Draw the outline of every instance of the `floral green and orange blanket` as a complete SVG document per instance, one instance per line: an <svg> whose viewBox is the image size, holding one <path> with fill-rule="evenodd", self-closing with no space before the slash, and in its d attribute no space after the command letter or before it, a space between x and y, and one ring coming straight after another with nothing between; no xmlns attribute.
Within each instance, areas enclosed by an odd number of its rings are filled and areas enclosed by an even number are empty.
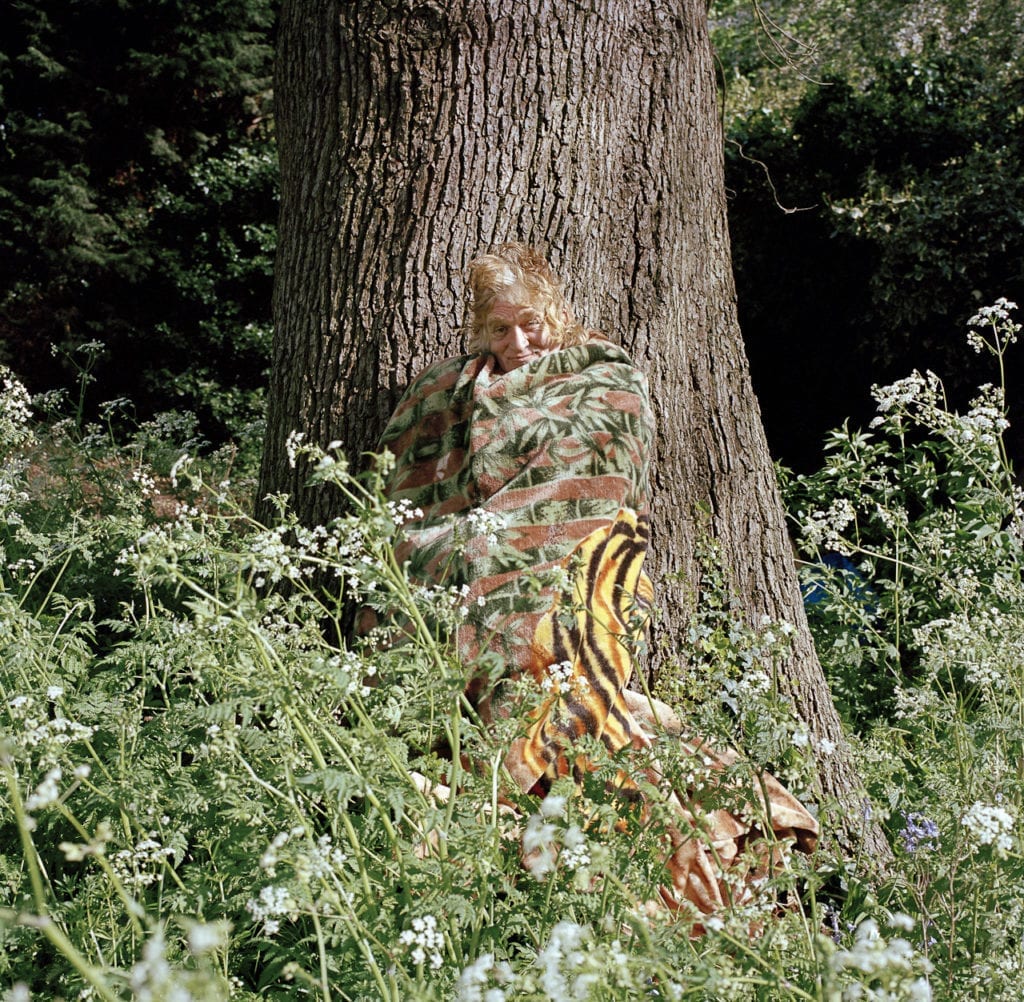
<svg viewBox="0 0 1024 1002"><path fill-rule="evenodd" d="M555 352L509 373L496 372L489 355L444 360L425 371L409 386L380 443L396 456L385 491L407 518L398 555L421 586L454 588L462 611L454 630L459 652L470 673L466 692L485 720L514 712L506 680L534 677L543 695L503 762L520 789L544 794L559 775L580 775L589 765L575 746L583 736L600 740L610 753L651 747L652 704L627 688L634 669L634 651L652 596L643 565L648 545L647 482L655 426L644 377L622 349L600 340ZM781 847L791 840L809 849L818 834L814 819L772 776L762 773L755 783L757 792L730 809L692 803L694 791L664 791L680 824L671 827L668 867L673 883L661 895L672 908L687 900L701 913L715 912L731 895L724 872L736 866L756 831L776 833L754 857L750 886L781 858ZM679 738L681 748L698 766L721 772L738 760L733 751L712 752L702 741ZM664 784L649 755L635 778L656 787ZM617 784L624 794L634 785L633 767L625 765Z"/></svg>
<svg viewBox="0 0 1024 1002"><path fill-rule="evenodd" d="M641 569L647 544L647 478L655 428L645 378L620 348L608 342L594 341L553 353L509 373L496 372L490 356L468 356L442 361L427 370L408 388L381 440L397 459L387 485L388 496L412 514L401 551L413 579L462 589L466 615L456 638L465 663L492 667L470 681L471 697L490 713L502 690L485 690L484 675L513 677L531 672L553 697L531 737L508 764L525 790L543 776L567 770L564 751L573 736L585 731L617 750L631 740L630 720L621 695L631 673L630 636L650 591ZM602 585L600 618L590 607Z"/></svg>

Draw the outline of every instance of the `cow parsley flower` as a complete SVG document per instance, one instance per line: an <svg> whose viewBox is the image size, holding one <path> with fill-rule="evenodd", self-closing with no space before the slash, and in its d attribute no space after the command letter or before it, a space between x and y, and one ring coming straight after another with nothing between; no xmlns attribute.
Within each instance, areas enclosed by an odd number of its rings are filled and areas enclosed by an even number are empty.
<svg viewBox="0 0 1024 1002"><path fill-rule="evenodd" d="M502 515L479 508L473 508L466 513L465 517L472 534L483 536L490 545L497 545L499 538L498 533L504 527L505 521Z"/></svg>
<svg viewBox="0 0 1024 1002"><path fill-rule="evenodd" d="M1017 309L1016 303L1000 297L993 305L983 307L967 321L970 328L983 327L992 331L996 343L989 342L984 335L973 329L969 330L967 337L968 344L977 354L986 349L997 353L1017 340L1021 326L1013 320L1010 312Z"/></svg>
<svg viewBox="0 0 1024 1002"><path fill-rule="evenodd" d="M915 405L925 405L934 404L938 396L940 381L934 372L927 371L923 374L916 370L907 377L885 386L877 385L871 386L871 394L874 398L880 415L904 411ZM874 419L872 426L881 423L881 419Z"/></svg>
<svg viewBox="0 0 1024 1002"><path fill-rule="evenodd" d="M16 378L11 370L5 366L0 365L0 450L5 452L23 444L31 438L28 426L31 419L30 396L24 385Z"/></svg>
<svg viewBox="0 0 1024 1002"><path fill-rule="evenodd" d="M986 845L991 845L996 855L1004 859L1013 846L1012 831L1016 820L1009 811L998 805L987 805L977 800L964 813L961 820L971 842L976 849Z"/></svg>
<svg viewBox="0 0 1024 1002"><path fill-rule="evenodd" d="M301 444L305 438L305 433L293 429L286 438L285 447L290 468L295 468Z"/></svg>
<svg viewBox="0 0 1024 1002"><path fill-rule="evenodd" d="M591 862L591 857L584 833L575 825L571 825L562 835L562 843L563 847L559 858L561 863L568 869L573 871L588 866Z"/></svg>
<svg viewBox="0 0 1024 1002"><path fill-rule="evenodd" d="M412 506L411 502L407 499L401 499L397 501L386 501L386 507L391 519L396 527L400 527L409 522L424 518L424 513L421 508Z"/></svg>
<svg viewBox="0 0 1024 1002"><path fill-rule="evenodd" d="M555 841L557 834L557 826L545 820L541 813L530 815L523 834L522 843L524 864L536 881L543 882L555 868L556 860L556 848Z"/></svg>
<svg viewBox="0 0 1024 1002"><path fill-rule="evenodd" d="M513 980L512 968L505 962L495 962L493 954L486 953L462 970L456 986L458 1002L505 1002L507 995L501 987L487 987L489 981L496 981L500 984L507 984Z"/></svg>
<svg viewBox="0 0 1024 1002"><path fill-rule="evenodd" d="M176 990L172 983L172 969L165 956L165 941L162 927L158 927L152 937L143 945L141 960L132 967L129 980L133 998L140 1002L155 1002L159 999L173 999L182 1002L189 997L189 993Z"/></svg>
<svg viewBox="0 0 1024 1002"><path fill-rule="evenodd" d="M255 921L263 923L264 935L273 936L280 930L280 917L294 915L297 910L296 902L287 888L279 885L269 885L262 888L257 898L247 900L246 907Z"/></svg>
<svg viewBox="0 0 1024 1002"><path fill-rule="evenodd" d="M575 977L570 984L569 977L575 974L583 964L585 956L580 948L589 937L589 930L585 927L569 921L562 921L555 926L547 943L537 956L536 965L541 971L540 978L541 986L551 999L574 999L587 997L584 986L579 985ZM578 992L582 987L584 994Z"/></svg>
<svg viewBox="0 0 1024 1002"><path fill-rule="evenodd" d="M24 802L25 811L32 812L43 809L57 802L60 795L59 782L62 778L62 771L60 767L54 767L46 775L44 779L35 790Z"/></svg>
<svg viewBox="0 0 1024 1002"><path fill-rule="evenodd" d="M399 937L399 942L406 947L411 947L410 956L415 964L420 965L429 960L430 967L435 970L440 969L443 962L441 951L444 947L444 936L438 929L435 916L427 914L411 920L411 928L402 932Z"/></svg>
<svg viewBox="0 0 1024 1002"><path fill-rule="evenodd" d="M221 948L226 945L228 928L224 922L206 923L195 922L189 926L187 936L189 950L195 957Z"/></svg>
<svg viewBox="0 0 1024 1002"><path fill-rule="evenodd" d="M831 968L837 972L850 971L857 972L858 980L844 991L843 999L885 1000L902 999L912 1002L930 1002L932 995L927 976L933 967L926 958L917 953L908 941L899 936L886 940L873 919L866 919L858 925L854 937L854 944L850 949L836 951L830 959ZM905 916L894 916L894 925L906 929Z"/></svg>
<svg viewBox="0 0 1024 1002"><path fill-rule="evenodd" d="M803 537L810 545L848 555L852 552L850 545L843 537L847 528L856 521L856 511L852 502L847 498L836 498L828 509L814 511L804 522L801 528Z"/></svg>
<svg viewBox="0 0 1024 1002"><path fill-rule="evenodd" d="M574 676L574 662L566 660L550 665L547 670L547 675L540 683L542 690L548 693L556 695L564 695L572 693L578 697L584 695L589 688L589 681L581 675Z"/></svg>

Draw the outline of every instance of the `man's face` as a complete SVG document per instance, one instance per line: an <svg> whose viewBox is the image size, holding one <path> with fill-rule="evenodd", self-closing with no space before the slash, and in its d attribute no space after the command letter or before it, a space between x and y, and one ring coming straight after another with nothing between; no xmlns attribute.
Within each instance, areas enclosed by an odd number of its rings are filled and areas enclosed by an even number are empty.
<svg viewBox="0 0 1024 1002"><path fill-rule="evenodd" d="M542 314L533 307L498 299L492 307L486 324L489 350L495 357L499 368L506 373L555 350L557 346L552 342L550 330Z"/></svg>

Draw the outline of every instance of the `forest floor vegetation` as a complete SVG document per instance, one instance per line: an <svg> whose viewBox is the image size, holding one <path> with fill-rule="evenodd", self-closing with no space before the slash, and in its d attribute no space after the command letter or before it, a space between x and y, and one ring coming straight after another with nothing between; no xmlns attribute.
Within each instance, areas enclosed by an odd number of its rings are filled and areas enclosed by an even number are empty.
<svg viewBox="0 0 1024 1002"><path fill-rule="evenodd" d="M991 357L1000 377L962 414L947 407L939 378L927 371L874 391L878 414L869 429L834 431L824 468L810 477L782 474L815 641L866 781L864 809L881 818L897 859L883 883L829 842L772 873L749 902L706 920L702 937L687 935L692 918L649 907L664 880L665 810L625 813L609 789L621 762L588 744L595 768L579 789L562 780L545 800L509 792L500 765L521 719L484 727L462 698L466 670L444 639L466 614L461 590L411 583L393 556L408 512L382 498L378 476L353 478L333 448L304 447L325 487L348 497L347 514L327 526L298 526L282 497L274 528L251 520L253 478L231 449L203 450L188 415L167 414L127 435L40 412L11 371L0 372L0 770L7 793L0 811L0 989L5 1000L95 999L158 1002L269 998L341 1000L741 999L1018 1000L1024 979L1024 841L1024 500L1004 450L1003 356L1020 329L1003 301L973 317L970 346ZM777 690L791 624L742 622L710 542L705 592L691 615L690 640L656 690L696 733L745 753L725 779L658 742L661 771L709 809L753 785L767 767L816 810L825 836L837 808L816 792L815 759L827 755ZM346 643L346 614L353 601L408 622L404 644Z"/></svg>

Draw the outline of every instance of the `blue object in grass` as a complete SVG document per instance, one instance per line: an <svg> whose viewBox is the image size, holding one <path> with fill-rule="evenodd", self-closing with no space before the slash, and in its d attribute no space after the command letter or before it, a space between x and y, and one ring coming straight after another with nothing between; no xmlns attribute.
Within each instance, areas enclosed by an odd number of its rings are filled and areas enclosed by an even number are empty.
<svg viewBox="0 0 1024 1002"><path fill-rule="evenodd" d="M816 566L839 572L842 576L846 593L862 605L866 613L873 614L875 610L875 595L863 573L847 556L835 551L827 551ZM828 585L830 578L834 579L835 575L829 573L815 574L813 570L801 586L801 591L805 606L814 606L831 598L833 594Z"/></svg>

